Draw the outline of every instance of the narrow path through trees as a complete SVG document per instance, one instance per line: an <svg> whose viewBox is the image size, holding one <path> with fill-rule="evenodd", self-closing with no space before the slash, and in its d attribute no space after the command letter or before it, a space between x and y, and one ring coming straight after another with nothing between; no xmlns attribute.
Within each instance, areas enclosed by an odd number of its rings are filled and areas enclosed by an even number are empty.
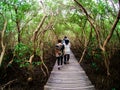
<svg viewBox="0 0 120 90"><path fill-rule="evenodd" d="M92 85L84 70L82 68L77 61L72 52L71 53L70 63L66 65L65 65L60 69L62 70L58 70L57 68L57 64L55 64L55 65L48 80L48 81L44 87L44 90L95 90L94 86Z"/></svg>

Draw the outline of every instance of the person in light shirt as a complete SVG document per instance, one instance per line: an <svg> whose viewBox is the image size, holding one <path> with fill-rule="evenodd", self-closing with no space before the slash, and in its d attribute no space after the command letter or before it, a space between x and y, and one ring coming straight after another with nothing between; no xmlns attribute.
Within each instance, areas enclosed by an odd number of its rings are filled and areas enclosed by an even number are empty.
<svg viewBox="0 0 120 90"><path fill-rule="evenodd" d="M70 54L70 47L71 47L69 39L66 38L64 41L64 64L69 64Z"/></svg>

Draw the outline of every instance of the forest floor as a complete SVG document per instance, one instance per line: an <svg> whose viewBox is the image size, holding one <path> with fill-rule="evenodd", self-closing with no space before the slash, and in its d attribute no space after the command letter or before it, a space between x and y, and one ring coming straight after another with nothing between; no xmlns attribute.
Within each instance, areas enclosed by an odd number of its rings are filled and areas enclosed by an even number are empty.
<svg viewBox="0 0 120 90"><path fill-rule="evenodd" d="M14 68L9 67L5 73L7 74L3 75L4 77L0 83L1 86L5 86L5 89L2 90L44 90L43 89L43 87L46 83L49 77L49 75L45 76L42 71L40 67L41 66L36 66L34 70L33 80L28 82L27 79L29 75L27 74L27 70L25 68L19 69L18 68L15 64L14 66L13 64ZM119 75L120 71L119 67L120 63L120 59L119 61L120 56L117 54L120 53L120 52L116 52L116 53L111 59L110 70L111 74L108 78L108 76L106 76L105 70L97 70L92 68L91 66L91 62L87 61L88 60L83 60L81 64L81 65L86 72L86 73L91 81L92 81L93 85L95 85L96 90L120 90L120 77ZM47 55L45 59L45 62L49 70L50 73L55 63L55 57L50 54L45 54ZM80 58L79 51L76 50L78 49L72 49L72 50L74 54L78 61ZM44 68L43 68L44 70L46 69ZM0 89L1 90L3 89Z"/></svg>
<svg viewBox="0 0 120 90"><path fill-rule="evenodd" d="M2 73L0 73L0 90L43 90L43 88L46 83L48 79L50 74L45 76L42 70L41 69L40 65L34 67L32 80L28 80L29 76L31 76L31 74L28 70L28 69L24 67L25 68L21 68L15 63L14 62L11 66L6 68L6 70L4 70L0 68L0 71L2 71ZM49 73L51 72L56 60L55 58L56 57L52 55L54 54L51 54L47 51L45 54L44 62L46 65L48 69ZM39 57L36 56L33 61L38 61ZM46 73L46 70L43 66L43 69Z"/></svg>

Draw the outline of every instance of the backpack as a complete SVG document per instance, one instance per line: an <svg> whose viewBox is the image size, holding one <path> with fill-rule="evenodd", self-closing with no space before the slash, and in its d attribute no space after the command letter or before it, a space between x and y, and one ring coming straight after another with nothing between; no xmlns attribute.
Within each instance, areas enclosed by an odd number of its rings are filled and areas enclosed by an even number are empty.
<svg viewBox="0 0 120 90"><path fill-rule="evenodd" d="M60 44L59 46L58 43L55 47L56 50L61 50Z"/></svg>
<svg viewBox="0 0 120 90"><path fill-rule="evenodd" d="M64 45L59 45L57 43L55 47L56 53L58 53L59 56L61 56L63 52L64 48Z"/></svg>

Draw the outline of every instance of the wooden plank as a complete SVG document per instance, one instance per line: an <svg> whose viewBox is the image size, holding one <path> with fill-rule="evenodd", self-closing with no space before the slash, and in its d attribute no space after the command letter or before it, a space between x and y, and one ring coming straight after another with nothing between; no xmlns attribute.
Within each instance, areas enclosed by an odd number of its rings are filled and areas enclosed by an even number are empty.
<svg viewBox="0 0 120 90"><path fill-rule="evenodd" d="M83 83L81 84L87 83L89 86L91 83L91 82L87 80L75 79L77 80L71 79L66 79L68 80L63 79L59 79L49 78L52 79L47 82L49 83L62 84L72 84Z"/></svg>
<svg viewBox="0 0 120 90"><path fill-rule="evenodd" d="M69 88L70 87L66 88L54 87L49 86L45 86L45 89L43 90L95 90L94 86L91 86L81 87Z"/></svg>

